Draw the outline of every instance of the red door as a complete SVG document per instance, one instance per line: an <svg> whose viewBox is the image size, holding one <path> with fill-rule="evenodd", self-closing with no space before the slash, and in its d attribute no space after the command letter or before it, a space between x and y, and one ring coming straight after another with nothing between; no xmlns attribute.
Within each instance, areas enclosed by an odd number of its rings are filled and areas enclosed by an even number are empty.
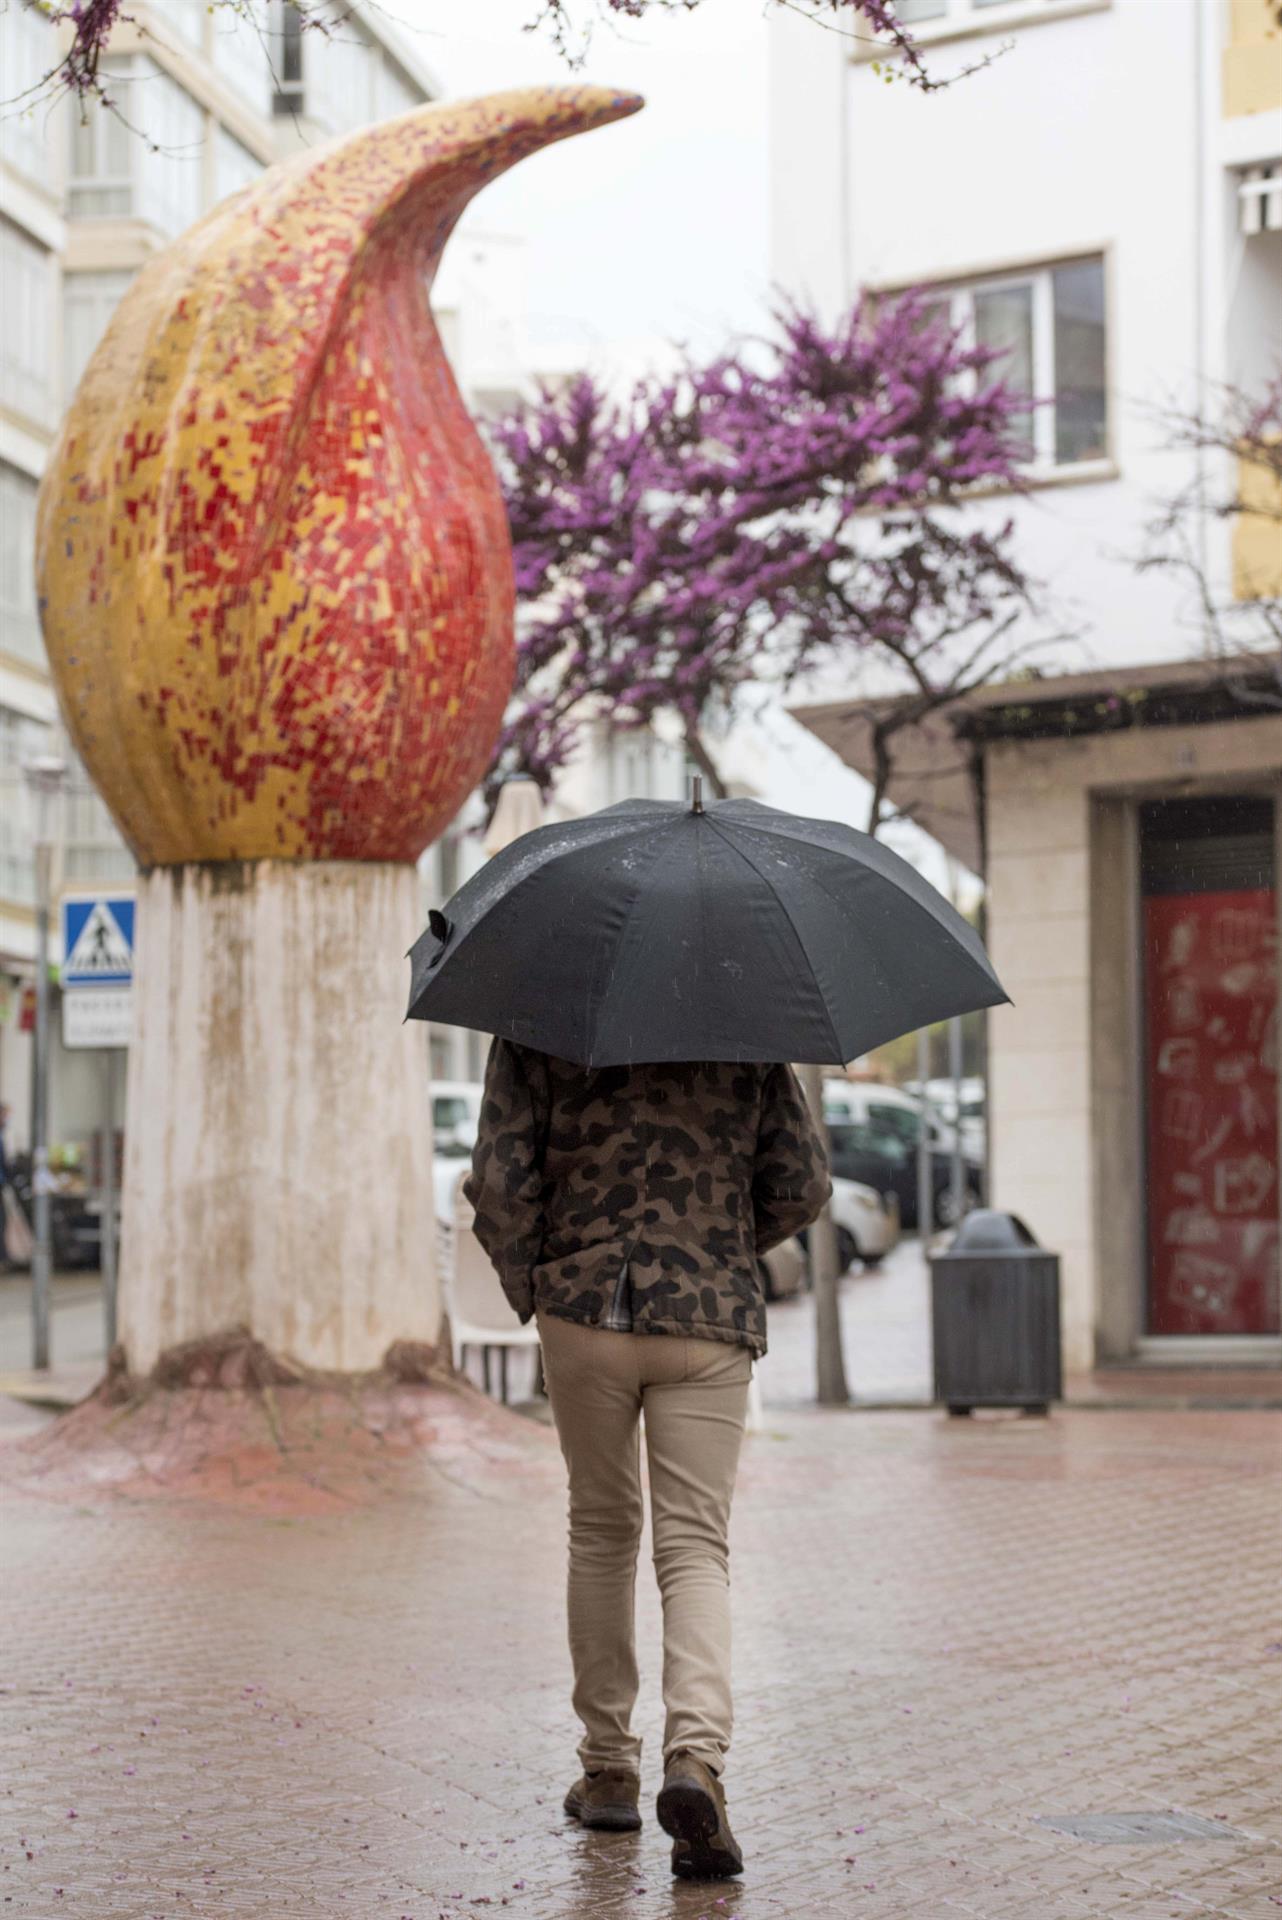
<svg viewBox="0 0 1282 1920"><path fill-rule="evenodd" d="M1239 862L1225 859L1202 865L1198 890L1147 891L1144 897L1149 1260L1148 1331L1155 1335L1266 1335L1279 1331L1279 1253L1276 904L1272 884L1206 886L1206 879L1250 878ZM1166 860L1167 884L1178 877L1178 866Z"/></svg>

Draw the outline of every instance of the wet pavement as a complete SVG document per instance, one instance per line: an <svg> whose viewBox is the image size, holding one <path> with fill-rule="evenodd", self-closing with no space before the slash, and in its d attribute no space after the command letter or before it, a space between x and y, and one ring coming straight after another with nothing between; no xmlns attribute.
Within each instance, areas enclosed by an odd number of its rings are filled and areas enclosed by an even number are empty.
<svg viewBox="0 0 1282 1920"><path fill-rule="evenodd" d="M658 1611L644 1546L640 1600L647 1821L640 1835L587 1835L563 1819L558 1802L575 1769L562 1615L563 1468L550 1431L462 1390L437 1385L365 1399L158 1393L136 1410L93 1408L3 1447L5 1599L0 1913L110 1920L487 1917L504 1908L517 1920L761 1920L826 1914L862 1920L1087 1920L1282 1914L1282 1528L1278 1492L1282 1422L1275 1413L1081 1412L954 1423L928 1412L844 1413L776 1406L745 1449L733 1534L738 1723L726 1783L748 1870L737 1885L674 1885L651 1809L659 1762Z"/></svg>

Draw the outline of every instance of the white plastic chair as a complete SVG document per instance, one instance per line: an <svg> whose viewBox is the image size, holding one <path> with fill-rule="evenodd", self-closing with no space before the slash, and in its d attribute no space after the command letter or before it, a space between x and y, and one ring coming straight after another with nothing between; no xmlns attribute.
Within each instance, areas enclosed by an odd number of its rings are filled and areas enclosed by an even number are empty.
<svg viewBox="0 0 1282 1920"><path fill-rule="evenodd" d="M451 1254L445 1269L445 1294L451 1334L453 1365L461 1371L466 1347L481 1346L485 1392L489 1390L489 1349L500 1349L500 1398L507 1401L507 1355L509 1348L538 1348L538 1331L534 1320L522 1326L503 1293L499 1278L473 1230L474 1211L462 1192L469 1169L463 1168L453 1188L453 1221Z"/></svg>

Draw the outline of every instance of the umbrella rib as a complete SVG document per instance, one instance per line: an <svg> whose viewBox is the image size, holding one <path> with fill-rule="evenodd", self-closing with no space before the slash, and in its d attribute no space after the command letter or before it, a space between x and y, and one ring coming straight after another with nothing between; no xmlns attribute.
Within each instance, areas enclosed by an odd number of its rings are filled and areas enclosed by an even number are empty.
<svg viewBox="0 0 1282 1920"><path fill-rule="evenodd" d="M767 888L782 910L805 963L809 971L821 1004L835 1053L841 1056L841 1044L826 997L821 987L812 961L786 901L778 891L771 879L744 848L740 847L720 825L710 812L704 816L716 829L725 843L754 871ZM844 1064L844 1059L838 1059L837 1064Z"/></svg>
<svg viewBox="0 0 1282 1920"><path fill-rule="evenodd" d="M847 827L845 822L821 820L814 821L819 825L829 825L857 833L880 853L890 855L891 859L907 869L908 873L921 882L927 891L927 899L914 901L938 921L939 916L935 909L935 902L928 896L937 895L940 905L946 907L950 905L911 864L883 841L858 829ZM810 847L823 844L807 838L804 834L792 832L773 823L765 823L755 818L732 821L732 825L746 832L762 834L775 839L782 839L791 845ZM840 853L841 849L827 848L829 852ZM807 821L805 816L796 816L799 821ZM951 934L951 929L945 926L945 930ZM888 877L895 879L893 872Z"/></svg>
<svg viewBox="0 0 1282 1920"><path fill-rule="evenodd" d="M619 957L642 895L642 887L639 883L634 889L620 926L615 946L616 959L608 981L598 996L596 1008L596 1025L598 1032L604 1027L607 1007L616 990L615 984L619 969ZM651 837L657 842L661 836L673 831L684 823L685 813L684 807L682 813L664 823ZM659 856L661 846L655 845L650 849L650 867Z"/></svg>
<svg viewBox="0 0 1282 1920"><path fill-rule="evenodd" d="M962 958L969 961L984 978L994 978L985 949L981 962L962 942L949 924L937 914L931 899L921 900L904 889L899 889L906 904L926 916L938 931L951 941L954 950ZM819 875L813 875L811 883L837 908L844 911L845 905ZM867 949L865 941L866 958L879 976L884 977L885 970L879 956ZM785 839L797 844L809 845L799 837L776 832L773 837ZM735 823L745 832L770 831L756 827L756 823ZM950 903L941 900L941 904L947 907ZM864 938L861 928L857 937ZM962 925L973 932L963 920Z"/></svg>

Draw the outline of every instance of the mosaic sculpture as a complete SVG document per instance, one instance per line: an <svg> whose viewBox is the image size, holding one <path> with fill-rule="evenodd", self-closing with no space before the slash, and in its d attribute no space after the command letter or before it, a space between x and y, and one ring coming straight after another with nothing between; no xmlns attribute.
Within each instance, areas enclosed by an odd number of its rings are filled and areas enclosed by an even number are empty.
<svg viewBox="0 0 1282 1920"><path fill-rule="evenodd" d="M429 282L465 204L493 177L541 146L635 111L636 96L573 86L425 108L273 169L212 212L149 264L126 293L71 405L41 493L37 574L48 653L73 739L141 864L257 857L415 860L484 772L510 687L513 665L511 564L503 505L489 462L458 394L429 308Z"/></svg>
<svg viewBox="0 0 1282 1920"><path fill-rule="evenodd" d="M422 921L416 859L485 771L513 679L513 567L497 481L455 387L428 304L430 278L463 207L494 174L550 142L631 113L636 97L574 86L423 109L271 170L152 260L121 303L71 406L41 492L37 567L47 648L69 731L139 862L139 976L129 1069L119 1329L127 1369L145 1374L165 1352L200 1353L246 1337L301 1368L422 1370L438 1336L441 1300L434 1273L430 1088L424 1034L402 1023L405 954Z"/></svg>

